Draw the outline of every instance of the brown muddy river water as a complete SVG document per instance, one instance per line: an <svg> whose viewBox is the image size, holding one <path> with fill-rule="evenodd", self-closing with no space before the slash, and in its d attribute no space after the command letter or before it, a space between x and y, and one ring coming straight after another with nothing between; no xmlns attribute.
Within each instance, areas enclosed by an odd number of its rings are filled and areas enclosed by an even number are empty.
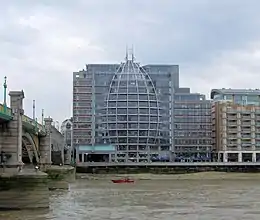
<svg viewBox="0 0 260 220"><path fill-rule="evenodd" d="M149 220L153 219L168 220L233 220L260 220L260 181L258 180L192 180L140 180L133 184L113 184L109 179L105 180L91 180L81 179L72 184L69 191L56 191L50 192L50 210L4 212L0 212L0 220L89 220L106 220L113 219L118 220L123 219L128 220Z"/></svg>

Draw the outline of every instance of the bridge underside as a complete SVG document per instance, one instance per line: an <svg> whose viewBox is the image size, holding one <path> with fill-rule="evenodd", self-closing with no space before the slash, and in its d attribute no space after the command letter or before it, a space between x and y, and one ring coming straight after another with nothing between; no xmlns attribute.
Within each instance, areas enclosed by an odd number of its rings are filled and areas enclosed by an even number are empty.
<svg viewBox="0 0 260 220"><path fill-rule="evenodd" d="M13 117L11 116L0 112L0 123L5 123L11 120L12 120Z"/></svg>
<svg viewBox="0 0 260 220"><path fill-rule="evenodd" d="M35 164L39 163L38 147L35 142L31 135L28 133L24 133L22 137L22 160L24 164Z"/></svg>
<svg viewBox="0 0 260 220"><path fill-rule="evenodd" d="M6 123L12 119L7 119L0 116L0 124Z"/></svg>

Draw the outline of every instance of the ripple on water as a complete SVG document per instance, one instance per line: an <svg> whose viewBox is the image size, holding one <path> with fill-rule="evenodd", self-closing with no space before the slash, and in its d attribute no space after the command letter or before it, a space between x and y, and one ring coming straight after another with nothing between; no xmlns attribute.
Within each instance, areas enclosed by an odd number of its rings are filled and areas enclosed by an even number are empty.
<svg viewBox="0 0 260 220"><path fill-rule="evenodd" d="M134 184L126 184L118 185L110 183L110 181L95 181L79 180L71 186L70 191L53 191L50 200L50 209L30 212L26 211L18 212L8 212L0 213L0 219L7 220L75 220L87 220L89 219L94 220L125 219L123 220L134 219L142 220L161 219L169 220L176 219L180 220L184 219L215 220L244 219L248 220L253 219L259 220L260 194L260 187L257 181L247 181L243 182L231 181L190 181L186 180L174 181L141 181Z"/></svg>

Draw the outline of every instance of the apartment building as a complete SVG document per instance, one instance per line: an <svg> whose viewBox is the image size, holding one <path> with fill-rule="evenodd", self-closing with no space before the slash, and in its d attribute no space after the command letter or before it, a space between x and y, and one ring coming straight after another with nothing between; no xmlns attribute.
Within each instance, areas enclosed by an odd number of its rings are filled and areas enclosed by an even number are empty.
<svg viewBox="0 0 260 220"><path fill-rule="evenodd" d="M213 149L216 154L216 160L223 162L255 162L260 160L260 90L227 89L215 89L211 91L211 98L213 99L212 110L212 133Z"/></svg>

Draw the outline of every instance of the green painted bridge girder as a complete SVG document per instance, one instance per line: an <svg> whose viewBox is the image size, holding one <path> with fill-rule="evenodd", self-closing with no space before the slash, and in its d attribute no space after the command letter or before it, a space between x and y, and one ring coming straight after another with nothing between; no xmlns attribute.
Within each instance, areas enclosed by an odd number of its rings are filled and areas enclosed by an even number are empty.
<svg viewBox="0 0 260 220"><path fill-rule="evenodd" d="M25 115L22 116L23 126L31 132L38 133L36 134L44 135L46 134L45 129L45 127L36 121Z"/></svg>
<svg viewBox="0 0 260 220"><path fill-rule="evenodd" d="M11 109L6 106L5 106L1 104L0 105L0 119L2 119L8 121L12 120L12 118L13 118Z"/></svg>
<svg viewBox="0 0 260 220"><path fill-rule="evenodd" d="M36 121L25 115L22 116L23 125L25 128L32 132L37 134L44 135L46 134L45 129L45 127ZM0 104L0 119L2 119L6 121L9 121L13 119L12 111L11 108L7 107L2 104Z"/></svg>

